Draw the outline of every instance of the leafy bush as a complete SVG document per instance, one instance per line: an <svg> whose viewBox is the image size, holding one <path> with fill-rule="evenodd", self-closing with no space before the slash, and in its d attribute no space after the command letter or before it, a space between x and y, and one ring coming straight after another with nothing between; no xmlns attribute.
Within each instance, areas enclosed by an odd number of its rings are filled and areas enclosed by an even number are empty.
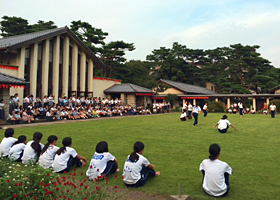
<svg viewBox="0 0 280 200"><path fill-rule="evenodd" d="M224 112L225 110L225 106L223 102L219 101L218 102L214 101L213 102L209 102L208 107L209 112Z"/></svg>
<svg viewBox="0 0 280 200"><path fill-rule="evenodd" d="M172 112L181 112L182 111L182 107L178 106L174 107L176 108L171 109Z"/></svg>
<svg viewBox="0 0 280 200"><path fill-rule="evenodd" d="M277 113L280 113L280 100L278 99L273 99L275 100L271 100L269 105L268 108L269 110L269 106L272 104L270 103L274 103L275 104L277 109Z"/></svg>

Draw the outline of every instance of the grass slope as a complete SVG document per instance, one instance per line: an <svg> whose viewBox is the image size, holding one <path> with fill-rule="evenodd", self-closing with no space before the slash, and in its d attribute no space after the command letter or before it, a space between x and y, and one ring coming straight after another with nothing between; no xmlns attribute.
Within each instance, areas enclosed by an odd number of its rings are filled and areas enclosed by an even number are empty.
<svg viewBox="0 0 280 200"><path fill-rule="evenodd" d="M273 119L269 116L259 115L244 115L243 120L237 115L228 115L230 121L239 130L237 131L230 127L227 134L221 134L212 126L216 124L223 114L217 114L209 113L207 117L199 116L199 125L193 128L192 124L193 120L186 122L179 121L179 113L172 114L156 115L116 119L100 120L63 124L54 124L37 127L27 127L15 129L15 137L25 133L30 141L34 132L39 131L45 134L41 142L45 143L49 135L54 134L59 137L58 145L61 146L61 142L64 137L70 136L73 140L73 146L79 154L85 156L89 161L94 153L96 144L103 139L109 143L109 150L119 161L121 171L123 170L123 165L127 156L132 152L132 148L135 141L140 141L144 142L145 146L144 156L148 158L151 163L155 165L156 170L161 171L161 176L151 180L143 187L130 190L138 190L150 193L156 193L166 195L177 194L178 188L178 183L181 183L182 189L182 194L188 194L194 199L213 199L202 192L202 174L198 171L201 161L209 156L208 151L209 145L213 143L218 143L221 147L221 153L220 160L227 162L233 169L233 174L230 178L230 182L231 188L227 199L280 199L278 191L280 185L279 160L280 162L279 153L280 129L279 116ZM118 179L111 178L109 182L113 185L120 187L125 187L121 179L121 172ZM79 172L85 172L88 166L77 170Z"/></svg>

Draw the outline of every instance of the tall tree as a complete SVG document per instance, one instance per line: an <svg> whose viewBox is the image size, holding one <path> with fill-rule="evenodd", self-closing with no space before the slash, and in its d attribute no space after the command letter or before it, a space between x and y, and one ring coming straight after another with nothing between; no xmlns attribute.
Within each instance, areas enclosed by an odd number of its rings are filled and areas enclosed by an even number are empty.
<svg viewBox="0 0 280 200"><path fill-rule="evenodd" d="M40 20L36 23L38 24L34 24L30 26L30 32L35 32L42 31L50 29L57 28L57 27L53 21L44 22L43 20Z"/></svg>
<svg viewBox="0 0 280 200"><path fill-rule="evenodd" d="M30 26L27 20L20 17L16 17L14 16L12 17L4 16L3 15L2 20L0 23L0 29L1 33L0 35L3 37L8 37L23 34L30 32Z"/></svg>

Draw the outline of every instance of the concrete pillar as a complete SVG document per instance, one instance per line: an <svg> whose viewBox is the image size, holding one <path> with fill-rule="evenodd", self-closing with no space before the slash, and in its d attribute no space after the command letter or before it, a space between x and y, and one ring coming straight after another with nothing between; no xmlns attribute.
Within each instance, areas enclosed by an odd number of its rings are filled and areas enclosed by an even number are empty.
<svg viewBox="0 0 280 200"><path fill-rule="evenodd" d="M253 101L253 107L256 112L256 98L254 96Z"/></svg>
<svg viewBox="0 0 280 200"><path fill-rule="evenodd" d="M77 74L78 58L78 48L77 44L73 44L72 55L72 77L71 90L73 91L77 91Z"/></svg>
<svg viewBox="0 0 280 200"><path fill-rule="evenodd" d="M229 109L231 104L230 99L231 98L227 98L227 109Z"/></svg>
<svg viewBox="0 0 280 200"><path fill-rule="evenodd" d="M59 62L60 44L60 35L58 35L54 41L53 61L53 92L52 92L54 96L55 102L56 103L58 103L59 93L58 95L59 87Z"/></svg>
<svg viewBox="0 0 280 200"><path fill-rule="evenodd" d="M121 93L120 97L122 101L122 104L125 105L127 104L127 101L124 93Z"/></svg>
<svg viewBox="0 0 280 200"><path fill-rule="evenodd" d="M269 106L270 100L271 99L267 98L266 99L267 108Z"/></svg>
<svg viewBox="0 0 280 200"><path fill-rule="evenodd" d="M183 108L186 102L185 98L184 100L183 98Z"/></svg>
<svg viewBox="0 0 280 200"><path fill-rule="evenodd" d="M83 52L81 52L81 61L80 68L81 66L80 73L80 92L85 92L85 83L86 67L86 54Z"/></svg>
<svg viewBox="0 0 280 200"><path fill-rule="evenodd" d="M30 73L30 94L31 94L36 98L37 81L37 73L38 57L38 43L34 43L33 47L31 49L31 56Z"/></svg>
<svg viewBox="0 0 280 200"><path fill-rule="evenodd" d="M89 60L88 65L88 92L93 92L93 69L94 67L93 62L90 58Z"/></svg>
<svg viewBox="0 0 280 200"><path fill-rule="evenodd" d="M196 105L196 99L193 99L193 105Z"/></svg>
<svg viewBox="0 0 280 200"><path fill-rule="evenodd" d="M43 100L44 95L48 95L48 87L49 81L48 83L49 79L48 81L49 73L49 46L50 42L49 39L46 39L45 44L43 48L43 52L42 69L42 95L41 99Z"/></svg>
<svg viewBox="0 0 280 200"><path fill-rule="evenodd" d="M18 60L18 77L24 79L25 62L25 47L24 47L20 49ZM23 88L18 88L17 91L19 99L19 105L23 105L23 98L24 92Z"/></svg>
<svg viewBox="0 0 280 200"><path fill-rule="evenodd" d="M66 93L65 94L68 98L68 84L69 68L69 37L67 36L66 35L64 39L63 54L63 73L62 82L63 80L62 85L62 93Z"/></svg>
<svg viewBox="0 0 280 200"><path fill-rule="evenodd" d="M218 102L218 98L215 98L215 101Z"/></svg>

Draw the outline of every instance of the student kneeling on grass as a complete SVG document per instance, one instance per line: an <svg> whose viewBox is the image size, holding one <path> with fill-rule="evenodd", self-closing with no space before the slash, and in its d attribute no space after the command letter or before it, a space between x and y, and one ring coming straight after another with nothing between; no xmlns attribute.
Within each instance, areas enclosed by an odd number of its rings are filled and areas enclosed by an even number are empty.
<svg viewBox="0 0 280 200"><path fill-rule="evenodd" d="M38 163L43 167L46 168L51 168L54 161L54 160L56 153L59 149L60 148L56 146L57 144L57 140L58 140L57 136L53 135L52 135L48 137L48 142L44 147L42 150L41 155L40 155Z"/></svg>
<svg viewBox="0 0 280 200"><path fill-rule="evenodd" d="M68 172L72 166L76 165L76 167L80 167L85 165L87 161L85 157L78 155L78 154L74 148L71 148L72 144L72 139L69 137L65 137L62 142L63 146L57 151L55 156L53 165L52 166L54 171L59 173Z"/></svg>
<svg viewBox="0 0 280 200"><path fill-rule="evenodd" d="M98 143L96 147L96 151L92 158L91 163L90 161L89 167L86 173L86 174L90 181L96 179L102 175L106 175L108 178L108 176L110 173L114 173L119 171L118 166L118 162L116 158L111 154L108 151L108 145L106 141L102 141Z"/></svg>
<svg viewBox="0 0 280 200"><path fill-rule="evenodd" d="M218 131L221 133L226 133L230 125L232 127L237 131L237 130L227 119L227 115L223 115L223 116L215 126L213 126L214 128L218 126Z"/></svg>
<svg viewBox="0 0 280 200"><path fill-rule="evenodd" d="M229 181L229 177L232 173L232 168L225 162L221 161L218 159L220 155L220 146L217 144L213 144L209 147L209 151L210 155L208 159L203 160L200 166L199 170L202 172L203 176L203 189L208 195L218 197L226 196L228 193L230 188Z"/></svg>
<svg viewBox="0 0 280 200"><path fill-rule="evenodd" d="M144 149L144 145L143 143L138 141L134 145L134 150L128 157L125 163L123 173L123 180L126 186L131 187L140 187L144 185L147 181L149 177L159 176L161 172L155 172L154 167L144 156L142 156Z"/></svg>
<svg viewBox="0 0 280 200"><path fill-rule="evenodd" d="M187 116L186 111L184 108L183 111L181 115L180 116L180 120L183 121L187 121Z"/></svg>
<svg viewBox="0 0 280 200"><path fill-rule="evenodd" d="M9 152L9 159L12 161L22 162L22 159L21 159L23 155L24 150L26 146L26 142L27 138L25 135L22 135L18 137L18 140L14 143Z"/></svg>
<svg viewBox="0 0 280 200"><path fill-rule="evenodd" d="M12 146L17 140L17 139L13 137L14 133L14 129L10 128L6 129L4 136L5 136L2 140L2 141L0 145L0 157L8 157L9 153L10 150Z"/></svg>
<svg viewBox="0 0 280 200"><path fill-rule="evenodd" d="M40 142L43 136L43 134L39 132L35 132L33 135L33 140L27 143L23 153L22 159L22 163L26 165L33 164L37 162L40 155L41 151L44 147L45 146L41 143Z"/></svg>

